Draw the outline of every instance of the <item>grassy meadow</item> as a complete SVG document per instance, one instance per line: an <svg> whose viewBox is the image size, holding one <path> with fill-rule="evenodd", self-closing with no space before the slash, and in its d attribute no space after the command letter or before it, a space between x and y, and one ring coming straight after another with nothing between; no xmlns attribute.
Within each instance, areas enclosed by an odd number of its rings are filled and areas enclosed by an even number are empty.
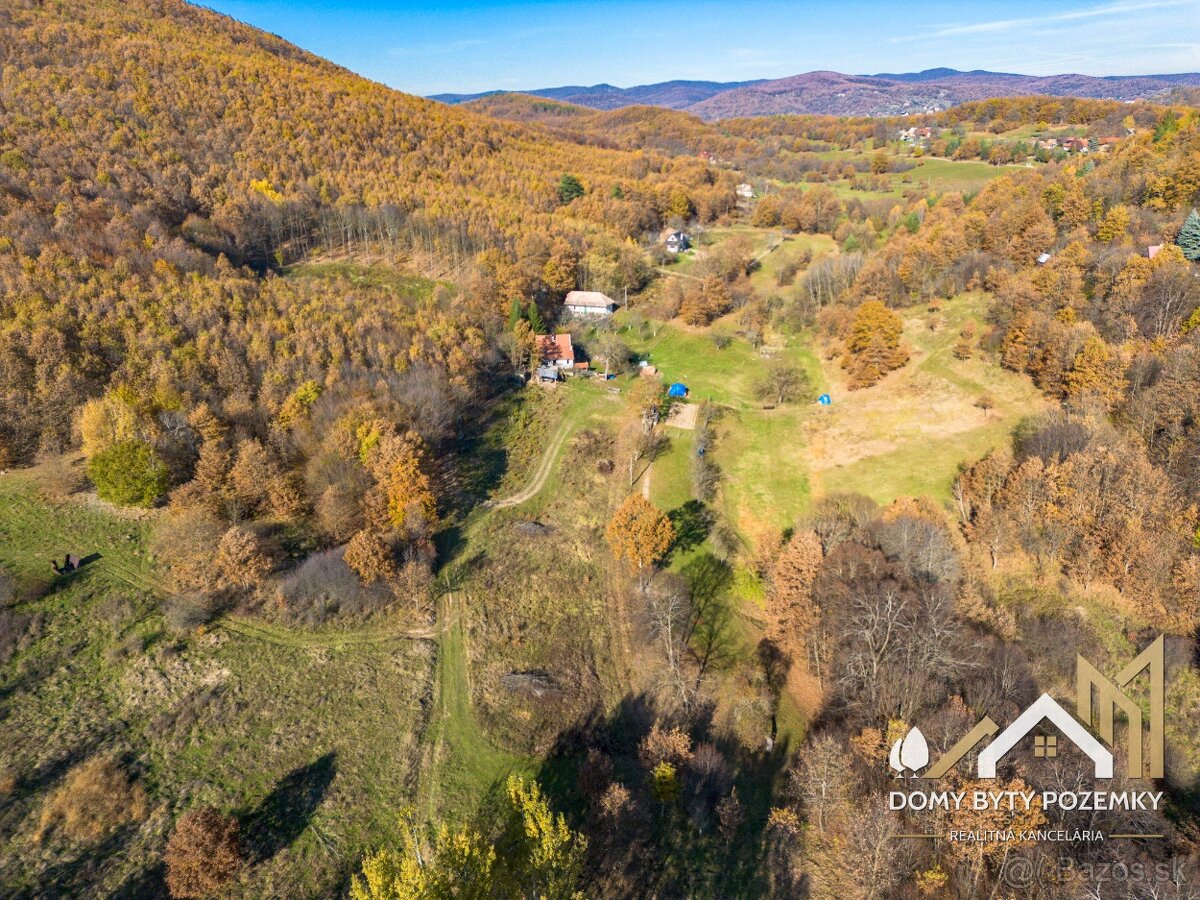
<svg viewBox="0 0 1200 900"><path fill-rule="evenodd" d="M276 640L271 631L224 620L187 636L170 629L159 608L165 592L156 575L148 541L155 517L120 515L85 497L50 501L41 489L46 472L35 470L0 476L0 563L19 578L19 614L33 617L31 636L0 674L4 739L0 744L0 771L16 777L7 796L0 797L0 832L9 849L0 878L7 896L71 895L90 884L115 895L150 890L170 822L178 811L202 802L238 815L254 860L232 895L324 896L343 889L363 847L396 837L396 811L415 797L437 654L433 641L397 637L394 623L381 622L361 633L310 632L300 641ZM145 823L119 831L101 848L76 845L56 833L36 840L40 806L67 770L100 749L120 756L144 785L151 799ZM92 558L77 573L54 578L49 560L66 552ZM58 862L48 870L43 861L51 848Z"/></svg>

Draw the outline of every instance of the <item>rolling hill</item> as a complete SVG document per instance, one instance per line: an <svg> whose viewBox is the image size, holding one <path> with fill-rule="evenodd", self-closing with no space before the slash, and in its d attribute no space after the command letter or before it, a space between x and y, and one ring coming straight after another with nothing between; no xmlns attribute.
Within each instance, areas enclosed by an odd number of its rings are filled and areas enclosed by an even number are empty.
<svg viewBox="0 0 1200 900"><path fill-rule="evenodd" d="M602 110L608 110L634 105L651 105L677 109L683 109L725 92L761 84L763 80L736 82L673 80L665 82L622 88L607 84L545 88L520 92L544 98ZM453 105L508 92L491 91L477 94L449 93L433 95L429 99Z"/></svg>
<svg viewBox="0 0 1200 900"><path fill-rule="evenodd" d="M934 68L915 73L852 75L828 71L815 71L779 79L732 83L673 81L624 89L606 85L541 89L522 92L545 98L603 110L634 105L653 105L686 111L708 120L753 116L806 113L842 115L898 115L942 109L967 101L1019 95L1049 95L1129 101L1163 95L1177 88L1200 85L1200 73L1134 76L1093 76L1074 74L1035 76L977 70L965 72L947 68ZM435 95L431 99L454 104L480 99L498 92L482 94Z"/></svg>

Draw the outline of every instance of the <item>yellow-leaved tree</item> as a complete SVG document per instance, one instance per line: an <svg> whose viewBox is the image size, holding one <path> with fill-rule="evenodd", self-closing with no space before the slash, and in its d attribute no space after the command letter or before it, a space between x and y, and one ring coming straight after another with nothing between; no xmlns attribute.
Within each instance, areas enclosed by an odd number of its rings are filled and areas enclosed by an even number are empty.
<svg viewBox="0 0 1200 900"><path fill-rule="evenodd" d="M353 878L350 894L352 900L432 900L444 898L471 900L542 898L549 900L583 900L577 888L588 843L582 835L571 830L562 814L552 811L537 782L514 775L507 780L506 791L513 815L504 841L505 853L499 858L494 845L475 828L465 827L452 831L444 825L438 827L431 847L423 847L411 809L403 815L401 847L369 854L363 861L361 874Z"/></svg>

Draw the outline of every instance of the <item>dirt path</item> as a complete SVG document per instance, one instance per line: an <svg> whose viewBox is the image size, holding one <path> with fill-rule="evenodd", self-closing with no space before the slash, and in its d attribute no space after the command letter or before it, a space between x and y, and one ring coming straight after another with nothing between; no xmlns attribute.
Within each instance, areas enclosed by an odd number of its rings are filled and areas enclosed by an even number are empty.
<svg viewBox="0 0 1200 900"><path fill-rule="evenodd" d="M522 504L533 498L544 486L552 471L559 452L571 431L570 422L564 422L552 438L546 449L531 481L524 489L506 498L484 504L486 508L503 509Z"/></svg>

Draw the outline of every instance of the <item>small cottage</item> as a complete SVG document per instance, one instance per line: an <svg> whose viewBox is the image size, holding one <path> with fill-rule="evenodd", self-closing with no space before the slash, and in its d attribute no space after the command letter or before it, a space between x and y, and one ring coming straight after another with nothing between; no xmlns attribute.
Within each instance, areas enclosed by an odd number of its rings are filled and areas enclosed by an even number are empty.
<svg viewBox="0 0 1200 900"><path fill-rule="evenodd" d="M562 369L573 369L575 365L575 354L570 333L562 333L553 335L537 335L537 341L540 357L540 365Z"/></svg>
<svg viewBox="0 0 1200 900"><path fill-rule="evenodd" d="M568 293L564 300L564 306L570 313L580 315L592 315L611 316L617 308L617 304L609 297L601 292L593 291L580 291L576 290Z"/></svg>
<svg viewBox="0 0 1200 900"><path fill-rule="evenodd" d="M672 253L678 253L687 250L690 246L690 240L688 235L681 231L677 231L670 234L667 238L665 244L667 250Z"/></svg>

